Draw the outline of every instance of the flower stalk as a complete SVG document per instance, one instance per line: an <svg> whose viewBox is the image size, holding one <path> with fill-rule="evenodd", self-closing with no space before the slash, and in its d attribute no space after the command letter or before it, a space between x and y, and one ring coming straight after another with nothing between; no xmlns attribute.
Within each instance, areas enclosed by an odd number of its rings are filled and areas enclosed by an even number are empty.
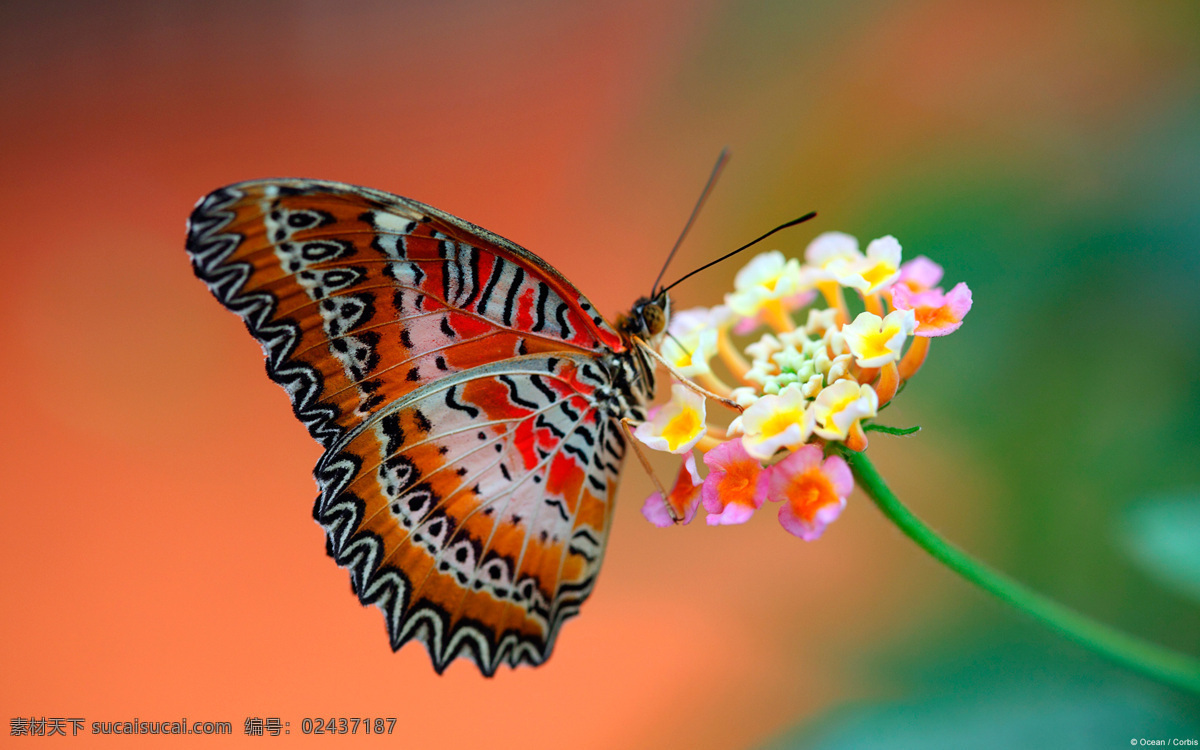
<svg viewBox="0 0 1200 750"><path fill-rule="evenodd" d="M1200 660L1157 645L1118 630L1083 615L1035 591L980 562L942 538L903 505L886 484L865 454L836 445L835 450L844 458L852 470L857 484L891 522L926 552L951 570L990 594L1079 644L1115 662L1153 679L1191 692L1200 693Z"/></svg>

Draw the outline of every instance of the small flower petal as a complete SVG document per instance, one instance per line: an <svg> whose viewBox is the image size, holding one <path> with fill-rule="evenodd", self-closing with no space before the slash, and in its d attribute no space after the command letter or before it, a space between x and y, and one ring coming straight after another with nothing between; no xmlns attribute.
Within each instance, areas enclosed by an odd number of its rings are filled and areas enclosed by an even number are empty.
<svg viewBox="0 0 1200 750"><path fill-rule="evenodd" d="M767 491L765 475L760 464L747 453L740 440L734 439L721 444L704 454L704 463L710 468L701 490L702 503L709 514L706 519L707 525L727 525L744 523L764 502Z"/></svg>
<svg viewBox="0 0 1200 750"><path fill-rule="evenodd" d="M802 394L808 399L814 399L824 387L823 376L819 373L814 373L801 387Z"/></svg>
<svg viewBox="0 0 1200 750"><path fill-rule="evenodd" d="M718 332L714 327L697 331L694 335L679 339L668 337L664 339L660 348L663 355L674 367L679 374L691 378L712 372L708 363L717 352L717 340Z"/></svg>
<svg viewBox="0 0 1200 750"><path fill-rule="evenodd" d="M758 391L751 387L743 386L735 388L731 391L730 396L739 406L747 407L754 403L760 397Z"/></svg>
<svg viewBox="0 0 1200 750"><path fill-rule="evenodd" d="M960 282L947 294L938 289L912 293L907 287L897 286L893 288L892 303L897 310L911 311L916 321L915 335L928 337L943 336L953 332L961 326L963 319L972 306L972 297L971 292L965 283Z"/></svg>
<svg viewBox="0 0 1200 750"><path fill-rule="evenodd" d="M807 321L804 329L806 333L816 336L823 336L827 330L836 328L838 310L833 307L821 309L813 308L809 310Z"/></svg>
<svg viewBox="0 0 1200 750"><path fill-rule="evenodd" d="M903 285L913 292L919 292L934 288L942 280L943 270L941 266L925 256L921 255L901 265L899 278L894 282L893 287Z"/></svg>
<svg viewBox="0 0 1200 750"><path fill-rule="evenodd" d="M886 236L871 242L868 246L866 256L853 257L846 255L833 257L821 266L824 272L842 286L855 289L864 296L875 294L889 287L900 275L901 246L893 236Z"/></svg>
<svg viewBox="0 0 1200 750"><path fill-rule="evenodd" d="M687 345L691 339L702 331L710 329L719 329L733 322L735 317L731 310L725 305L720 305L711 308L705 307L698 307L672 313L668 327L669 334Z"/></svg>
<svg viewBox="0 0 1200 750"><path fill-rule="evenodd" d="M841 232L826 232L816 237L807 247L805 251L805 260L809 265L823 270L832 262L837 260L854 262L859 260L863 257L859 251L857 238Z"/></svg>
<svg viewBox="0 0 1200 750"><path fill-rule="evenodd" d="M831 360L829 369L826 375L827 379L831 382L839 380L848 376L851 364L854 358L851 354L842 354Z"/></svg>
<svg viewBox="0 0 1200 750"><path fill-rule="evenodd" d="M900 244L893 236L889 235L872 241L867 248L865 262L859 266L859 274L869 285L861 291L865 295L874 294L890 286L899 278L902 252Z"/></svg>
<svg viewBox="0 0 1200 750"><path fill-rule="evenodd" d="M775 354L783 350L783 344L772 334L768 333L764 333L757 342L751 343L745 347L745 352L755 361L767 361Z"/></svg>
<svg viewBox="0 0 1200 750"><path fill-rule="evenodd" d="M735 275L735 291L726 295L726 304L731 311L742 318L734 326L735 333L745 334L753 330L761 322L785 317L789 311L797 309L811 302L816 294L802 276L802 267L797 259L787 259L779 250L759 254Z"/></svg>

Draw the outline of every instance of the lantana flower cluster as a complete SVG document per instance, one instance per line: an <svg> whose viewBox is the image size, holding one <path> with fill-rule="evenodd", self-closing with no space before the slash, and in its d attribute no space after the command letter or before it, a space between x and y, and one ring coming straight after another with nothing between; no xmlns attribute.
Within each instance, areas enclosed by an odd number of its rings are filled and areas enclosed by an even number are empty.
<svg viewBox="0 0 1200 750"><path fill-rule="evenodd" d="M926 359L931 339L956 331L971 306L971 292L963 282L943 292L941 267L922 255L902 264L900 243L891 235L870 242L863 253L854 237L836 231L819 235L806 249L804 263L773 250L756 256L737 273L733 290L718 307L688 309L673 316L659 351L681 382L672 384L670 400L634 429L634 436L648 447L684 457L674 488L653 493L643 507L643 515L658 527L690 522L702 505L709 525L742 524L768 501L779 503L778 519L786 530L805 540L814 540L839 516L854 485L847 462L830 448L837 442L854 451L865 450L871 422ZM725 428L708 424L706 406L713 397L738 413ZM851 320L847 295L857 296L863 309ZM700 476L697 451L708 473ZM723 375L713 370L715 360L722 364Z"/></svg>

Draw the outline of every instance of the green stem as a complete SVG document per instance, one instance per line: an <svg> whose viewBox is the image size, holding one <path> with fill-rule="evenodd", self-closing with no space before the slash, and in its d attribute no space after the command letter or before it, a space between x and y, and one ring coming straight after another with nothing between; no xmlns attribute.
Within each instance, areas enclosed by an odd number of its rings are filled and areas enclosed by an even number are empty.
<svg viewBox="0 0 1200 750"><path fill-rule="evenodd" d="M877 424L878 423L867 423L863 425L864 432L875 431L894 436L908 436L916 433L921 430L921 426L915 426L907 428L900 428Z"/></svg>
<svg viewBox="0 0 1200 750"><path fill-rule="evenodd" d="M1156 680L1200 694L1200 661L1127 634L1084 616L1036 592L974 559L939 536L914 515L896 498L865 455L838 446L838 450L848 462L860 486L889 520L928 553L967 580L1074 641L1116 662Z"/></svg>

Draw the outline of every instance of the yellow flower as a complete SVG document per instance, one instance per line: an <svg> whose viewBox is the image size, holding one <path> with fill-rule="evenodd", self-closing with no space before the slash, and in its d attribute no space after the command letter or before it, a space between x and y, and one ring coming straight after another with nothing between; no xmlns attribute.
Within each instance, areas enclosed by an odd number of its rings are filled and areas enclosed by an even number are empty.
<svg viewBox="0 0 1200 750"><path fill-rule="evenodd" d="M869 418L877 415L878 405L878 397L871 385L860 385L854 380L846 379L834 383L820 392L813 404L812 409L816 423L814 433L827 440L842 441L848 436L854 423L863 418Z"/></svg>
<svg viewBox="0 0 1200 750"><path fill-rule="evenodd" d="M878 367L899 360L906 340L914 331L916 327L915 314L910 310L895 310L883 318L870 312L860 313L853 322L843 327L841 333L855 360L859 367L869 368Z"/></svg>
<svg viewBox="0 0 1200 750"><path fill-rule="evenodd" d="M800 384L792 384L782 389L778 395L765 395L753 403L741 416L739 425L743 434L742 442L748 454L757 459L765 461L781 448L792 450L805 443L812 434L814 425L814 415L802 393Z"/></svg>

